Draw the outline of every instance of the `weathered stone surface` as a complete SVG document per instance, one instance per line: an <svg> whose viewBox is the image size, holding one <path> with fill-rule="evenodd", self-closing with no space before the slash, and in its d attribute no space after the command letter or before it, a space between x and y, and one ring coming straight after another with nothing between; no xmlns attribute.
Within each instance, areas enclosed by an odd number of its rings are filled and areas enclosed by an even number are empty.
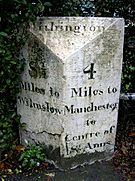
<svg viewBox="0 0 135 181"><path fill-rule="evenodd" d="M26 59L27 64L20 83L21 92L18 96L18 113L21 114L21 121L27 124L26 130L20 130L22 144L26 140L44 143L47 147L52 146L51 154L56 151L56 156L60 149L59 155L61 164L66 163L73 166L75 159L77 164L83 163L86 159L88 162L88 155L91 162L102 159L109 158L114 149L116 128L117 124L117 116L119 104L119 98L121 78L124 25L123 19L119 18L98 18L76 17L47 17L38 19L35 25L31 25L31 38L22 52L22 56Z"/></svg>

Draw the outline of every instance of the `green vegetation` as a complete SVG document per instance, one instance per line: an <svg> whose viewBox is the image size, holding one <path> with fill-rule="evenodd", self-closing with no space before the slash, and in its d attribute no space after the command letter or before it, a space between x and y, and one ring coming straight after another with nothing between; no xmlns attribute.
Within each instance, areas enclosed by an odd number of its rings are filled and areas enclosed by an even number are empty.
<svg viewBox="0 0 135 181"><path fill-rule="evenodd" d="M0 55L1 59L0 70L0 78L1 82L0 87L0 154L3 160L4 153L14 148L17 143L18 139L17 140L18 129L20 118L17 114L16 107L16 96L19 91L19 85L20 75L23 70L25 62L23 58L19 59L21 49L24 45L29 35L28 28L29 30L29 24L31 21L35 21L36 17L43 9L42 3L38 1L35 5L28 1L10 0L6 1L2 0L1 2L0 18L1 22L0 39Z"/></svg>
<svg viewBox="0 0 135 181"><path fill-rule="evenodd" d="M19 157L19 161L22 166L22 167L27 168L32 168L40 165L41 163L45 158L45 151L42 145L29 144L24 150L21 154L20 159Z"/></svg>

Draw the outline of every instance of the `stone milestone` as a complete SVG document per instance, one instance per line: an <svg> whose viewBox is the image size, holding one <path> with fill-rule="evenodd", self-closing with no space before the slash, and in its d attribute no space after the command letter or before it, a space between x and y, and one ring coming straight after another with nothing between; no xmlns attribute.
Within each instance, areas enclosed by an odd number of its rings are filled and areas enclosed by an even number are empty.
<svg viewBox="0 0 135 181"><path fill-rule="evenodd" d="M124 26L124 22L122 18L104 18L82 17L45 17L43 18L38 18L35 24L32 24L30 31L31 37L22 51L20 57L25 58L26 64L25 70L22 75L22 79L20 83L21 92L17 98L17 104L18 112L21 116L21 122L26 124L26 128L20 130L21 143L30 142L43 143L48 151L47 155L62 167L72 167L87 162L91 163L97 160L108 159L112 156L114 149L115 139L117 124L117 117L119 105L119 99L121 79L123 46Z"/></svg>

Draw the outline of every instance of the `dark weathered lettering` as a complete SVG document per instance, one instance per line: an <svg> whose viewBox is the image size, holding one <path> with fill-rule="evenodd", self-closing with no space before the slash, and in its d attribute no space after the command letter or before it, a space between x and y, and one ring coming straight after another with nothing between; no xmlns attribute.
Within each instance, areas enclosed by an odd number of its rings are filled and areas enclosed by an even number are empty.
<svg viewBox="0 0 135 181"><path fill-rule="evenodd" d="M90 86L88 87L83 87L75 88L71 88L71 97L84 97L89 96L90 97L94 95L94 96L101 95L103 94L103 90L97 89L92 89L92 87Z"/></svg>
<svg viewBox="0 0 135 181"><path fill-rule="evenodd" d="M62 111L57 108L50 105L50 103L46 102L43 104L42 104L35 102L30 98L18 96L18 103L29 107L30 108L32 108L40 111L44 111L55 115L58 114L58 115L62 113Z"/></svg>
<svg viewBox="0 0 135 181"><path fill-rule="evenodd" d="M50 24L48 23L47 25L43 25L43 22L40 22L39 25L38 29L41 31L71 31L69 32L73 31L75 33L80 33L85 31L89 32L93 32L97 31L99 32L103 32L105 28L103 27L105 26L101 26L87 25L81 25L83 24L75 25L71 25L70 23L68 24L63 24L62 20L61 23L60 21L57 25L55 22L50 22Z"/></svg>
<svg viewBox="0 0 135 181"><path fill-rule="evenodd" d="M85 68L83 70L84 75L85 74L89 74L88 80L89 79L94 79L94 73L96 73L96 71L94 69L94 63L91 63L91 65L89 65Z"/></svg>

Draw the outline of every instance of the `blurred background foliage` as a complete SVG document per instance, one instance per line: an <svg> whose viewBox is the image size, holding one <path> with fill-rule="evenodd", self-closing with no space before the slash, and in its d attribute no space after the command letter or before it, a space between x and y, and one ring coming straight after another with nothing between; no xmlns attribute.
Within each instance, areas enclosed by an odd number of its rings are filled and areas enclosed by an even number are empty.
<svg viewBox="0 0 135 181"><path fill-rule="evenodd" d="M1 82L0 87L0 154L3 159L3 153L13 149L18 142L19 135L18 134L18 127L21 126L20 122L20 118L17 114L16 109L16 96L19 91L19 87L20 75L24 68L25 63L23 59L20 60L19 57L20 51L29 37L29 26L30 22L34 22L37 16L76 16L117 17L123 17L125 20L125 36L124 47L122 84L121 91L124 92L135 92L134 74L135 72L135 9L135 5L134 0L90 0L47 0L49 1L41 0L10 0L6 1L4 0L0 0L0 56L1 60L0 67L0 78Z"/></svg>

